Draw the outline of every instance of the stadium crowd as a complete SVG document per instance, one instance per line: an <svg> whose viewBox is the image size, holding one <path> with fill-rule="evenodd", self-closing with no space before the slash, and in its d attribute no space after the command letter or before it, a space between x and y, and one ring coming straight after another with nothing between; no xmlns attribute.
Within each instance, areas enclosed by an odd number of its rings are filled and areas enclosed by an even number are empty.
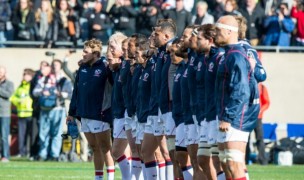
<svg viewBox="0 0 304 180"><path fill-rule="evenodd" d="M79 127L92 151L96 180L104 179L103 169L106 165L108 179L115 180L115 161L118 165L123 179L168 179L235 179L244 180L249 178L245 162L246 147L250 132L256 127L260 110L258 83L265 81L266 73L257 54L251 44L257 44L260 39L258 35L263 28L258 29L259 18L254 16L264 15L253 10L264 12L256 1L247 0L245 12L232 8L228 13L227 4L236 7L236 2L227 0L225 6L217 4L214 16L207 14L207 3L201 2L197 4L197 16L193 17L185 8L183 0L175 1L175 9L163 10L159 17L147 19L137 14L137 10L133 11L130 0L118 0L109 10L115 30L104 39L107 45L106 56L102 55L102 41L106 33L93 33L106 27L95 22L91 23L88 40L84 42L82 60L78 62L79 68L75 74L66 70L66 62L54 58L51 64L42 61L38 72L25 68L21 83L15 91L14 86L6 77L6 69L0 65L0 113L2 144L1 162L9 162L8 138L9 130L10 101L17 107L19 135L19 152L22 157L29 154L35 159L57 161L60 155L62 143L61 133L64 122L68 124L77 122ZM49 18L53 19L51 24L40 23L40 35L47 37L48 32L57 29L58 37L68 37L75 40L78 31L75 25L77 14L86 14L87 9L77 6L78 0L67 13L67 0L60 0L59 5L62 9ZM26 7L27 0L19 0L21 17L14 26L19 29L17 36L30 25L24 15L33 12ZM285 3L280 3L280 12L273 16L278 18L279 26L286 30L284 13L289 6ZM38 126L37 138L32 135L30 153L25 145L28 129L34 125ZM141 6L149 11L168 8L169 4ZM91 19L106 17L110 14L90 14ZM142 25L136 28L136 18L143 18ZM65 99L71 99L68 110L65 109ZM56 3L43 0L41 6L43 10L46 4ZM94 2L96 7L106 6L99 2ZM46 13L38 18L48 20ZM293 21L289 21L286 26L292 25ZM64 77L63 71L71 78ZM218 8L225 7L226 11ZM193 26L192 21L198 23ZM200 13L203 8L204 13Z"/></svg>
<svg viewBox="0 0 304 180"><path fill-rule="evenodd" d="M180 36L184 28L189 25L194 24L199 25L216 22L221 15L233 15L244 16L247 20L247 24L248 28L246 37L250 40L252 45L266 45L291 46L289 45L303 46L304 40L304 4L303 0L209 0L203 1L187 0L87 0L0 0L0 42L8 40L35 41L41 41L45 42L43 47L55 47L54 42L61 41L71 41L75 46L80 42L93 38L101 39L104 44L114 31L119 31L129 36L134 33L140 33L148 36L151 32L151 29L158 18L171 18L175 20L177 24L177 35ZM1 42L0 47L5 47Z"/></svg>

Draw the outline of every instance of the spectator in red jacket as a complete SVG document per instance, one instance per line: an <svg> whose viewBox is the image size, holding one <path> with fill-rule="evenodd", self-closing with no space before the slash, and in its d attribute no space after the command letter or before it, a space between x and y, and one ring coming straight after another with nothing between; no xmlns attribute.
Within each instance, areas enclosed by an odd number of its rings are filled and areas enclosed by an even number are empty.
<svg viewBox="0 0 304 180"><path fill-rule="evenodd" d="M297 26L296 41L296 45L299 46L304 46L304 4L303 0L301 3L299 0L294 0L294 2L293 6L291 10L291 17L295 19L297 22Z"/></svg>
<svg viewBox="0 0 304 180"><path fill-rule="evenodd" d="M258 154L257 161L262 165L267 165L268 163L268 158L266 157L265 150L265 145L263 139L264 136L262 122L264 112L269 108L270 102L267 89L265 85L261 83L259 83L258 88L259 88L260 98L260 112L258 116L258 119L256 127L254 130L256 138L256 145L258 150ZM247 144L246 153L246 162L248 163L250 152L249 143Z"/></svg>

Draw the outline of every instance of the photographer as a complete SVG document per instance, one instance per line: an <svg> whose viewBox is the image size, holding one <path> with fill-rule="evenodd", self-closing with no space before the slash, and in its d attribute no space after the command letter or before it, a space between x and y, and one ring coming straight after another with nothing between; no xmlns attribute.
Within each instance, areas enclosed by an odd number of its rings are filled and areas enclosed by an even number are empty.
<svg viewBox="0 0 304 180"><path fill-rule="evenodd" d="M289 46L290 44L290 40L291 34L294 29L295 25L290 16L289 17L288 4L286 3L282 3L278 6L280 7L275 12L271 11L268 16L265 20L263 25L266 31L266 33L265 37L263 41L263 45L270 46L268 45L285 46Z"/></svg>
<svg viewBox="0 0 304 180"><path fill-rule="evenodd" d="M292 9L291 10L291 17L295 19L297 23L296 40L295 46L304 46L304 1L302 0L294 0Z"/></svg>
<svg viewBox="0 0 304 180"><path fill-rule="evenodd" d="M159 9L156 5L150 4L146 4L142 6L140 10L140 14L137 21L138 22L137 27L139 33L148 36L152 33L152 28L156 23L157 19L162 19L163 17Z"/></svg>

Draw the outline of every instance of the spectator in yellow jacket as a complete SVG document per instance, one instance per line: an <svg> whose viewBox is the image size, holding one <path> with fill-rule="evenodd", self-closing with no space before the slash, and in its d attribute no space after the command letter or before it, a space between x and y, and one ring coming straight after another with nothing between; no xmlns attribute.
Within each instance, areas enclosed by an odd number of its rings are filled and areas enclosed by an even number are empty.
<svg viewBox="0 0 304 180"><path fill-rule="evenodd" d="M18 121L18 135L19 155L17 156L26 156L28 153L26 143L27 145L27 136L30 135L30 130L32 119L32 111L33 113L32 104L33 100L30 96L30 82L32 79L35 73L32 69L24 69L23 78L21 83L12 96L11 95L10 101L15 105L17 109Z"/></svg>

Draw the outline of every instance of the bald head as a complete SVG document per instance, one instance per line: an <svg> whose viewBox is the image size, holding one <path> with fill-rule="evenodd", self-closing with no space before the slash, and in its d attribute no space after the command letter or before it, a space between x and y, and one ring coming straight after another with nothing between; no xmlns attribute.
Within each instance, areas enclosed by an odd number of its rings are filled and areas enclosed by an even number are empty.
<svg viewBox="0 0 304 180"><path fill-rule="evenodd" d="M217 22L215 26L216 26L216 30L217 34L215 41L215 43L219 46L221 46L229 44L236 44L238 41L238 37L239 25L237 21L234 16L226 15L228 16L222 16Z"/></svg>
<svg viewBox="0 0 304 180"><path fill-rule="evenodd" d="M5 77L6 73L6 68L4 66L0 66L0 82L5 80L6 76Z"/></svg>

